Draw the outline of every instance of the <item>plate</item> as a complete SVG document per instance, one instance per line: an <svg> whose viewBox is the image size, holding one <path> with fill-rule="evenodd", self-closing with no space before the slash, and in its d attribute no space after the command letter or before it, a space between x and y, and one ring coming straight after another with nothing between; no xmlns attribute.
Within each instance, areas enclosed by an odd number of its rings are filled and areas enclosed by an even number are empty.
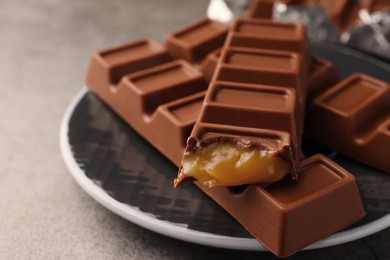
<svg viewBox="0 0 390 260"><path fill-rule="evenodd" d="M213 201L193 185L184 185L178 189L173 189L172 182L177 173L177 168L116 115L92 93L84 87L73 100L67 109L63 118L60 133L60 144L63 157L71 174L78 184L94 199L113 212L138 225L158 233L171 237L194 243L223 248L246 250L267 250L256 240L234 219ZM367 216L355 225L311 245L305 249L326 247L343 243L361 238L377 232L390 226L390 176L354 161L312 142L305 142L306 153L323 152L355 175ZM341 76L345 77L354 72L362 72L390 82L390 65L365 55L338 45L321 44L313 46L313 54L332 61Z"/></svg>

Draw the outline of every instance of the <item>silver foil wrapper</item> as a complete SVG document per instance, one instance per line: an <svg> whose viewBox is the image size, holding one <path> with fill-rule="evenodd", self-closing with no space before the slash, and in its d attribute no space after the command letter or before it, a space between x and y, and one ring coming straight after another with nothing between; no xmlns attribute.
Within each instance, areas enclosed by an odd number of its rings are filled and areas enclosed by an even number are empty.
<svg viewBox="0 0 390 260"><path fill-rule="evenodd" d="M375 55L381 58L390 60L390 8L382 12L369 13L365 10L360 11L359 16L359 24L349 28L342 34L341 34L328 15L326 11L322 6L317 4L311 5L286 5L276 1L274 7L273 20L292 22L299 22L306 25L309 37L311 41L319 42L324 41L343 44ZM235 17L243 16L249 5L250 0L211 0L208 10L208 15L211 19L215 19L224 22L230 21Z"/></svg>
<svg viewBox="0 0 390 260"><path fill-rule="evenodd" d="M390 60L390 10L382 12L378 12L370 14L363 10L359 14L362 23L354 27L348 29L342 36L342 42L348 46L367 52L386 59Z"/></svg>

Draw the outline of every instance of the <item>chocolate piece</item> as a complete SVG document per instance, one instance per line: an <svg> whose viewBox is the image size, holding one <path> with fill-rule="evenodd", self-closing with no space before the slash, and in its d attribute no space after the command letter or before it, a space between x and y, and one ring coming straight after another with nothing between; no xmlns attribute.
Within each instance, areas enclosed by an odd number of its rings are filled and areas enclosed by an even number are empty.
<svg viewBox="0 0 390 260"><path fill-rule="evenodd" d="M247 17L256 18L268 19L272 19L275 0L252 0L246 14Z"/></svg>
<svg viewBox="0 0 390 260"><path fill-rule="evenodd" d="M328 89L333 86L340 81L340 79L335 69L334 68L332 63L326 60L316 57L312 57L309 76L307 89L308 91L307 100L307 104L310 105L314 99L316 97L320 95Z"/></svg>
<svg viewBox="0 0 390 260"><path fill-rule="evenodd" d="M306 53L306 46L304 32L304 28L265 21L258 21L251 19L239 19L232 26L224 46L215 75L206 95L202 111L191 135L186 149L175 185L176 188L187 179L198 179L211 186L227 185L231 186L252 183L260 183L273 182L279 180L290 171L291 179L297 179L297 171L303 126L303 118L306 95L306 89L307 63L303 61L298 53L250 48L233 47L235 36L242 36L244 40L238 43L258 42L260 46L266 46L270 47L272 42L280 48L285 45L286 37L281 35L290 33L287 42L296 41L294 48ZM203 127L210 125L221 130L217 137L207 138L207 131ZM226 135L234 132L233 142L221 144L219 140L227 140ZM259 145L263 142L269 142L270 133L274 132L273 146ZM277 35L274 40L270 40L273 28ZM291 137L285 138L279 138L282 132ZM257 172L257 179L251 177L253 172ZM212 148L208 148L208 143L213 143ZM252 132L256 132L257 140ZM252 150L247 147L257 147Z"/></svg>
<svg viewBox="0 0 390 260"><path fill-rule="evenodd" d="M306 96L306 77L307 73L303 68L301 55L290 52L286 52L255 49L249 48L239 48L229 47L231 48L226 48L225 53L221 58L221 65L220 65L216 75L216 80L221 81L254 84L259 84L277 86L290 87L296 89L298 93L298 97L301 103L303 103Z"/></svg>
<svg viewBox="0 0 390 260"><path fill-rule="evenodd" d="M276 22L270 20L260 19L243 18L235 20L229 32L226 45L224 46L237 47L244 47L260 49L278 50L296 52L305 57L309 55L309 44L307 40L305 27L301 24L294 23Z"/></svg>
<svg viewBox="0 0 390 260"><path fill-rule="evenodd" d="M234 217L257 239L279 257L286 257L315 242L340 230L362 218L365 214L359 195L354 177L331 160L321 155L317 155L303 161L300 167L300 178L298 182L279 182L266 187L258 185L252 185L238 189L229 189L225 187L208 188L203 185L197 185L218 203Z"/></svg>
<svg viewBox="0 0 390 260"><path fill-rule="evenodd" d="M362 74L354 74L333 87L315 99L309 111L305 131L305 135L336 150L341 152L361 162L390 173L390 162L388 157L390 149L390 85L387 83Z"/></svg>
<svg viewBox="0 0 390 260"><path fill-rule="evenodd" d="M165 44L168 51L172 57L179 59L184 59L191 63L201 62L208 54L223 45L228 30L228 26L222 23L204 18L172 33L167 36Z"/></svg>

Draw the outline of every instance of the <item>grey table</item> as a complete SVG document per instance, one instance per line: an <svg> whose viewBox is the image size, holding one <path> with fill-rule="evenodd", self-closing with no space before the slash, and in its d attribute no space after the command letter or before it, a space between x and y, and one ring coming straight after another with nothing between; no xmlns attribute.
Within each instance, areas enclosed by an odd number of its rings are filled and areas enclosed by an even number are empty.
<svg viewBox="0 0 390 260"><path fill-rule="evenodd" d="M131 1L119 0L106 1L88 0L40 0L0 0L0 259L232 259L275 259L271 253L248 252L211 248L192 244L165 237L143 229L119 217L101 206L91 198L77 185L68 172L60 154L58 137L61 118L69 102L83 85L86 69L91 51L144 37L152 37L162 41L165 34L182 25L204 15L208 1L156 0ZM300 252L290 259L390 259L390 228L369 237L353 242L324 249Z"/></svg>

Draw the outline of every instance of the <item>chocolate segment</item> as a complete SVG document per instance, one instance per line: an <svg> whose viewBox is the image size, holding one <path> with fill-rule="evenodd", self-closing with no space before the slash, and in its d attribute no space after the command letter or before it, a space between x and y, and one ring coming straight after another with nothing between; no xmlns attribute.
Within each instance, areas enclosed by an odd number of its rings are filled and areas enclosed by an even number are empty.
<svg viewBox="0 0 390 260"><path fill-rule="evenodd" d="M247 17L256 18L268 19L272 19L273 13L274 4L275 0L252 0L246 14Z"/></svg>
<svg viewBox="0 0 390 260"><path fill-rule="evenodd" d="M362 74L354 74L333 87L315 99L309 112L305 131L305 135L347 155L359 161L384 171L390 174L390 162L388 157L390 149L390 85L387 83Z"/></svg>
<svg viewBox="0 0 390 260"><path fill-rule="evenodd" d="M100 51L93 54L91 60L87 75L86 81L88 86L94 89L98 89L105 92L108 91L109 86L115 86L124 75L144 69L165 63L171 60L165 48L155 41L151 39L144 39L138 41L112 48Z"/></svg>
<svg viewBox="0 0 390 260"><path fill-rule="evenodd" d="M336 164L322 155L316 155L302 162L299 172L300 178L298 182L280 182L264 187L257 185L251 185L243 189L230 189L222 187L207 188L202 185L198 185L201 189L223 207L234 217L257 239L279 257L286 257L315 242L338 231L362 218L365 214L354 177Z"/></svg>
<svg viewBox="0 0 390 260"><path fill-rule="evenodd" d="M299 105L297 101L295 89L269 86L221 82L214 82L209 88L205 101L206 107L200 117L199 121L201 122L233 126L237 126L264 129L271 129L293 133L293 137L298 135L296 127L298 118L295 116Z"/></svg>
<svg viewBox="0 0 390 260"><path fill-rule="evenodd" d="M275 22L270 20L260 19L240 18L235 21L230 30L226 45L236 47L246 47L260 49L278 50L296 52L305 57L309 55L309 45L306 36L306 32L304 26L301 24Z"/></svg>
<svg viewBox="0 0 390 260"><path fill-rule="evenodd" d="M193 23L170 34L166 38L165 46L172 57L179 59L184 59L191 63L201 62L208 54L223 45L228 29L228 25L215 21L210 20L206 18Z"/></svg>
<svg viewBox="0 0 390 260"><path fill-rule="evenodd" d="M230 47L225 49L224 55L221 58L221 63L217 72L216 73L216 80L221 81L254 84L258 84L275 86L290 87L297 90L297 95L302 105L305 101L306 95L306 80L307 72L304 70L305 66L300 55L295 53L248 48L242 48Z"/></svg>

